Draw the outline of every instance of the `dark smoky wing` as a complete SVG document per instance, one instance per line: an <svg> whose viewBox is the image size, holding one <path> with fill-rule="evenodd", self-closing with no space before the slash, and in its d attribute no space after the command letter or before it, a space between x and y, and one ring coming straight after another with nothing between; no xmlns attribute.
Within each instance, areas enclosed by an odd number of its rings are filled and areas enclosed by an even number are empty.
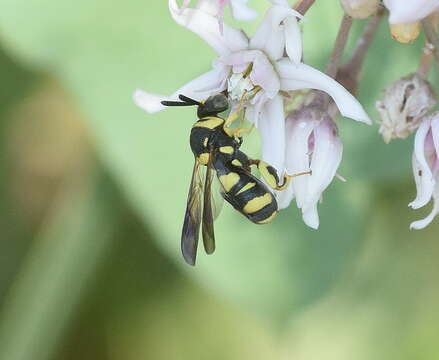
<svg viewBox="0 0 439 360"><path fill-rule="evenodd" d="M203 218L202 228L203 242L206 253L210 254L215 251L215 247L214 226L213 224L214 220L214 212L212 204L212 186L214 175L214 171L212 167L212 163L211 158L207 165L207 169L206 174L204 190Z"/></svg>
<svg viewBox="0 0 439 360"><path fill-rule="evenodd" d="M223 188L217 176L214 175L211 190L211 198L213 213L213 220L215 221L218 217L223 207L224 201L223 192ZM215 171L214 168L213 171Z"/></svg>
<svg viewBox="0 0 439 360"><path fill-rule="evenodd" d="M201 218L202 206L201 199L201 195L203 191L203 184L199 170L200 166L196 159L193 171L192 178L189 191L186 210L185 214L181 240L181 246L182 254L186 262L191 265L195 265Z"/></svg>

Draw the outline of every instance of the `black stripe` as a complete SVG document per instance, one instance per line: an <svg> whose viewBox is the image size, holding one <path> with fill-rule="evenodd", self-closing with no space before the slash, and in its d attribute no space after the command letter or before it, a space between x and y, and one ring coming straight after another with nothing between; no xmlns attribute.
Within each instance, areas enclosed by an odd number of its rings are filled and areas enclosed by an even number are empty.
<svg viewBox="0 0 439 360"><path fill-rule="evenodd" d="M265 206L265 207L254 213L250 214L247 215L247 218L253 222L257 223L265 220L269 218L273 213L273 212L277 211L277 203L273 196L273 201L269 204Z"/></svg>

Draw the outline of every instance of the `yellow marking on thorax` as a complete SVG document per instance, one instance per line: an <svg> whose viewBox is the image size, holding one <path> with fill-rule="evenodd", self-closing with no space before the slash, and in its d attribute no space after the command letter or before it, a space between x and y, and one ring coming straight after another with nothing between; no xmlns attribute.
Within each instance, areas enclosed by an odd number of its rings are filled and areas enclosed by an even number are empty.
<svg viewBox="0 0 439 360"><path fill-rule="evenodd" d="M239 166L243 166L243 165L239 160L235 159L231 161L232 165Z"/></svg>
<svg viewBox="0 0 439 360"><path fill-rule="evenodd" d="M203 142L203 146L206 147L207 147L209 138L207 137L206 137Z"/></svg>
<svg viewBox="0 0 439 360"><path fill-rule="evenodd" d="M196 122L193 126L194 127L201 127L211 129L213 129L223 124L224 123L224 119L217 117L208 117L201 119L202 120Z"/></svg>
<svg viewBox="0 0 439 360"><path fill-rule="evenodd" d="M253 182L250 182L248 183L237 192L236 195L240 195L239 194L252 188L257 184Z"/></svg>
<svg viewBox="0 0 439 360"><path fill-rule="evenodd" d="M257 222L257 224L266 224L272 221L276 215L277 213L277 211L274 211L269 217L263 220Z"/></svg>
<svg viewBox="0 0 439 360"><path fill-rule="evenodd" d="M219 151L222 153L229 154L233 154L234 150L235 149L231 146L223 146L219 148Z"/></svg>
<svg viewBox="0 0 439 360"><path fill-rule="evenodd" d="M227 192L231 190L239 181L240 180L240 176L237 173L231 172L226 175L223 175L219 177L219 179L224 188Z"/></svg>
<svg viewBox="0 0 439 360"><path fill-rule="evenodd" d="M198 159L199 163L203 165L207 165L209 161L210 156L209 153L202 153L202 154L198 156Z"/></svg>
<svg viewBox="0 0 439 360"><path fill-rule="evenodd" d="M258 197L256 197L249 201L247 203L244 207L243 210L246 214L252 214L260 210L271 203L272 203L273 199L273 197L270 192L265 194L265 195Z"/></svg>

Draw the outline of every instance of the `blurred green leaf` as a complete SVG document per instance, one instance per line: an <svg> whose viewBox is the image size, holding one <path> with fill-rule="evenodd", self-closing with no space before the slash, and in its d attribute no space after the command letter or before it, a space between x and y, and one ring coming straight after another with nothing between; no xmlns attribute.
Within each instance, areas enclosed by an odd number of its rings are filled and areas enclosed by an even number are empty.
<svg viewBox="0 0 439 360"><path fill-rule="evenodd" d="M107 180L93 179L88 188L73 192L69 186L67 191L61 193L39 235L27 254L4 304L0 319L0 358L12 360L41 360L50 358L55 353L76 310L88 288L101 261L110 247L111 236L116 228L119 210L110 205L111 195Z"/></svg>
<svg viewBox="0 0 439 360"><path fill-rule="evenodd" d="M364 185L371 179L396 178L407 171L409 160L406 156L408 145L398 148L399 144L384 147L373 128L344 119L342 132L345 143L345 157L342 169L351 180L346 185L336 181L327 192L321 208L321 228L318 233L305 227L293 205L271 224L263 227L253 225L227 206L216 224L218 248L214 256L199 255L197 268L190 268L183 263L179 251L180 232L193 160L188 141L190 127L194 119L193 109L171 109L155 115L147 115L133 105L130 95L137 86L154 92L171 93L180 85L209 69L214 53L200 39L172 22L165 2L87 0L29 0L23 2L0 0L0 27L6 46L30 66L54 73L61 79L86 116L98 152L135 208L152 229L159 244L188 273L216 293L270 316L283 320L285 315L318 298L329 288L352 261L362 243L362 235L369 224L370 190ZM413 54L413 49L393 44L383 26L373 57L367 61L365 88L361 89L361 98L370 110L382 87L406 73L408 65L416 58L399 54ZM318 6L310 12L305 23L305 58L312 65L323 63L330 51L329 46L335 37L341 12L332 2L318 2ZM383 46L389 59L399 55L401 62L385 64L382 60ZM392 160L402 150L401 164ZM383 157L389 148L394 150Z"/></svg>

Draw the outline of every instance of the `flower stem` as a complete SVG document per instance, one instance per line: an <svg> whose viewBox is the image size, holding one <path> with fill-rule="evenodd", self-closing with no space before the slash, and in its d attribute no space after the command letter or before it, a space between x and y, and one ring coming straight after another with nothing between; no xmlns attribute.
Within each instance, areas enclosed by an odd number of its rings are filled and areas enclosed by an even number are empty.
<svg viewBox="0 0 439 360"><path fill-rule="evenodd" d="M424 46L421 51L421 55L419 64L418 69L417 71L420 76L425 79L428 77L428 74L432 64L433 51L433 46L427 41L426 41Z"/></svg>
<svg viewBox="0 0 439 360"><path fill-rule="evenodd" d="M349 32L351 28L352 22L352 18L348 15L344 13L340 26L335 43L333 51L326 70L326 74L331 77L335 78L337 73L341 58L348 39Z"/></svg>
<svg viewBox="0 0 439 360"><path fill-rule="evenodd" d="M315 0L297 0L297 1L293 7L294 9L303 15L308 11L310 7L314 4Z"/></svg>
<svg viewBox="0 0 439 360"><path fill-rule="evenodd" d="M366 25L361 36L357 41L357 43L352 55L347 63L341 67L337 74L337 80L354 95L357 92L359 76L368 50L373 40L383 15L383 11L379 11Z"/></svg>
<svg viewBox="0 0 439 360"><path fill-rule="evenodd" d="M427 38L430 43L433 47L432 52L437 62L439 62L439 39L437 34L435 28L433 21L433 17L429 17L421 21L422 22L423 28Z"/></svg>

